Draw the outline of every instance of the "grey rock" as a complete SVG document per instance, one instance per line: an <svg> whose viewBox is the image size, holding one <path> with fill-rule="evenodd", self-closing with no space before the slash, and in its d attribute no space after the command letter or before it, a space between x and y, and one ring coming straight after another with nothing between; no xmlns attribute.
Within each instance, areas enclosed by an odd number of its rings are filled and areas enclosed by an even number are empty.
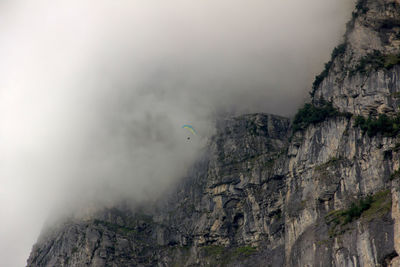
<svg viewBox="0 0 400 267"><path fill-rule="evenodd" d="M151 208L131 210L123 205L97 212L89 218L68 220L43 233L28 258L28 266L323 266L400 266L400 179L390 177L400 166L399 137L386 137L380 134L370 137L354 126L354 117L337 116L309 126L303 131L292 133L289 119L267 114L251 114L222 120L217 123L217 132L211 140L201 160L196 163L187 176ZM313 102L323 98L331 102L340 111L364 116L384 113L390 116L399 111L400 65L387 69L373 69L367 72L351 73L363 57L376 50L386 53L400 53L400 3L396 0L362 0L346 35L347 47L345 53L334 59L327 76L315 91ZM362 200L366 200L372 196L370 205L356 215L350 212Z"/></svg>

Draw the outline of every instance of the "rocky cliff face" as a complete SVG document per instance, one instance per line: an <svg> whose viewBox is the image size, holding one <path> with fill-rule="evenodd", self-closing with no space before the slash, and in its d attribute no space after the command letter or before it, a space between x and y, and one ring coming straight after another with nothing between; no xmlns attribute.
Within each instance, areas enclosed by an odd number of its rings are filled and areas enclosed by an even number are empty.
<svg viewBox="0 0 400 267"><path fill-rule="evenodd" d="M400 144L396 114L400 109L400 2L396 0L363 0L358 2L352 21L348 25L345 42L335 50L325 70L317 79L312 93L314 105L318 106L323 99L330 102L337 112L293 132L289 119L265 114L246 115L221 121L217 124L217 131L202 159L193 168L190 174L153 208L132 211L122 206L102 211L86 219L72 219L56 226L42 235L28 259L28 266L353 266L400 266ZM385 113L386 119L379 122L374 118ZM359 115L371 118L362 124ZM390 134L381 126L391 129Z"/></svg>
<svg viewBox="0 0 400 267"><path fill-rule="evenodd" d="M170 266L230 264L247 266L269 261L275 266L284 264L284 214L286 155L290 122L289 119L271 115L257 114L243 116L219 122L218 132L213 139L202 161L196 164L187 178L152 210L132 212L121 207L101 212L86 220L70 221L60 225L43 235L35 246L28 262L28 266ZM256 247L260 247L260 253Z"/></svg>

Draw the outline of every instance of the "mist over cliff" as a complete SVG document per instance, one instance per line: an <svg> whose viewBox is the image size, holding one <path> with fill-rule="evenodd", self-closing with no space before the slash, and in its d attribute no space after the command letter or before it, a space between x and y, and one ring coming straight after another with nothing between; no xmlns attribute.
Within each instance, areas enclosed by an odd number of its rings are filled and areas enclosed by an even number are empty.
<svg viewBox="0 0 400 267"><path fill-rule="evenodd" d="M313 78L343 34L345 22L350 18L353 1L308 0L304 1L186 1L174 0L161 3L157 1L102 1L36 1L31 3L19 1L3 1L0 5L1 24L0 29L0 138L0 211L2 218L0 225L0 265L19 266L24 263L44 221L51 211L72 209L89 205L111 205L125 198L135 202L151 200L184 175L211 134L216 117L251 112L267 112L290 116L306 98ZM199 135L188 140L188 134L180 127L186 123L195 125Z"/></svg>

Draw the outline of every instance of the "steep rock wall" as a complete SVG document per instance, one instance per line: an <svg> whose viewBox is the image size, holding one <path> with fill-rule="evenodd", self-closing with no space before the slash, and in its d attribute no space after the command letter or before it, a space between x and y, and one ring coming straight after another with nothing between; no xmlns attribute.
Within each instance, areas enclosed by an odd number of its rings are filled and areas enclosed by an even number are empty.
<svg viewBox="0 0 400 267"><path fill-rule="evenodd" d="M255 114L219 121L218 132L212 140L203 160L194 167L189 176L151 210L133 212L122 207L100 212L84 221L70 221L55 227L41 238L34 248L28 261L28 266L153 266L188 266L192 265L213 266L222 264L239 266L258 265L268 261L274 266L284 265L284 219L283 210L285 191L285 162L290 120L278 116L261 114Z"/></svg>
<svg viewBox="0 0 400 267"><path fill-rule="evenodd" d="M316 124L310 124L306 129L292 133L289 119L265 114L245 115L220 121L217 126L217 133L210 141L202 159L193 168L188 176L151 208L131 210L123 206L98 212L85 219L72 219L62 223L43 233L28 259L28 266L346 266L400 266L400 176L399 171L400 138L379 133L371 136L363 132L355 123L355 115L372 116L383 114L393 117L399 111L400 97L400 61L396 62L396 55L400 54L400 3L396 0L360 0L348 28L343 46L335 52L331 62L313 91L313 103L318 104L321 98L329 101L341 112L349 112L352 117L340 113Z"/></svg>

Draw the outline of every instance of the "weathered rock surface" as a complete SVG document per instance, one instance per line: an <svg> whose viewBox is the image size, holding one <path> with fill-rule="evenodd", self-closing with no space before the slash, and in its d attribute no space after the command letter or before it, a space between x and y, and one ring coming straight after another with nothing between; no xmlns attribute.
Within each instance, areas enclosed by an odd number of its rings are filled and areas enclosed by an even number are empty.
<svg viewBox="0 0 400 267"><path fill-rule="evenodd" d="M193 168L191 175L181 182L177 189L169 194L165 199L150 212L133 212L122 208L111 209L94 215L91 219L66 222L45 234L34 248L27 266L168 266L232 264L245 266L272 260L272 265L282 265L284 261L284 225L283 207L285 194L285 181L284 177L286 150L288 145L289 119L271 115L257 114L243 116L219 122L218 130L203 160ZM263 253L258 252L255 247L262 248Z"/></svg>
<svg viewBox="0 0 400 267"><path fill-rule="evenodd" d="M123 207L105 210L85 219L72 219L45 232L34 247L28 261L28 266L346 266L400 266L400 174L395 172L400 168L400 139L380 134L369 136L356 127L354 117L342 116L331 117L320 123L310 125L303 131L292 133L289 119L268 114L252 114L224 120L218 123L216 135L212 138L203 159L194 166L190 174L153 208L133 211ZM360 61L375 50L385 55L400 53L400 3L396 0L363 0L358 3L356 12L346 35L346 47L342 53L334 58L326 76L314 91L314 103L322 98L332 102L334 107L343 112L367 116L385 113L390 117L399 111L400 79L400 67L398 63L388 68L359 68Z"/></svg>
<svg viewBox="0 0 400 267"><path fill-rule="evenodd" d="M372 71L363 71L360 67L360 62L363 58L378 59L370 56L379 51L383 55L398 55L400 52L400 4L398 0L360 0L358 3L358 8L353 14L353 19L348 24L348 30L345 37L345 42L346 48L343 54L335 57L330 68L327 76L321 83L315 92L314 99L318 100L321 97L329 101L333 101L334 105L342 111L350 112L357 115L367 115L372 112L385 113L399 112L400 97L396 94L400 89L400 66L398 65L389 69L383 68L375 69L374 65Z"/></svg>

